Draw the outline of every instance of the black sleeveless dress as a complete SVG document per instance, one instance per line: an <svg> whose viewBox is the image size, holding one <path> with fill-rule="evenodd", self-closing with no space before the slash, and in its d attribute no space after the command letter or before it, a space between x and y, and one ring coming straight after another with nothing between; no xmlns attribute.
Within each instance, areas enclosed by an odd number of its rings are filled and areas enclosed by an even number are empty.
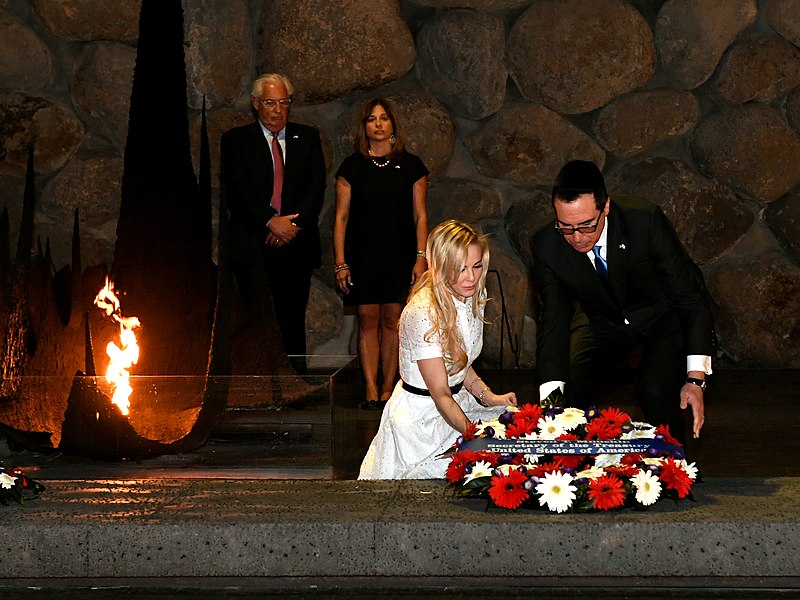
<svg viewBox="0 0 800 600"><path fill-rule="evenodd" d="M373 161L357 152L345 159L336 174L351 185L350 211L345 236L345 259L350 268L352 284L350 292L343 296L345 306L366 304L405 303L410 287L412 271L416 260L416 228L413 215L413 185L429 172L419 157L405 152L397 159L391 161L384 167L376 166ZM384 159L376 159L380 165Z"/></svg>

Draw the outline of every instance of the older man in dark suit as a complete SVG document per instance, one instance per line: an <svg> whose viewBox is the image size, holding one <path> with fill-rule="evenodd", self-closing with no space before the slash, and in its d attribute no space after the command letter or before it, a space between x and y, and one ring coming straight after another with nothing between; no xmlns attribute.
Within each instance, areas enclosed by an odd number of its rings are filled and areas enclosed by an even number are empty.
<svg viewBox="0 0 800 600"><path fill-rule="evenodd" d="M649 423L668 425L673 436L684 440L682 410L691 407L693 415L693 435L698 437L704 422L704 395L706 375L711 373L711 356L714 350L714 331L709 299L700 270L689 257L660 208L640 198L609 198L601 172L593 162L575 160L567 163L559 173L551 194L556 220L533 237L534 275L540 306L537 336L537 351L541 398L560 386L571 406L587 407L593 388L609 367L637 348L643 348L635 393Z"/></svg>
<svg viewBox="0 0 800 600"><path fill-rule="evenodd" d="M287 354L301 356L306 354L305 313L309 296L312 271L321 264L321 249L318 220L324 197L326 174L319 132L312 127L288 122L293 89L289 79L279 74L266 74L257 78L252 85L251 105L258 118L254 123L226 131L221 138L221 187L230 212L230 246L232 270L244 297L251 302L260 302L253 284L256 274L266 271L275 312ZM300 372L306 368L303 359L293 359L293 364Z"/></svg>

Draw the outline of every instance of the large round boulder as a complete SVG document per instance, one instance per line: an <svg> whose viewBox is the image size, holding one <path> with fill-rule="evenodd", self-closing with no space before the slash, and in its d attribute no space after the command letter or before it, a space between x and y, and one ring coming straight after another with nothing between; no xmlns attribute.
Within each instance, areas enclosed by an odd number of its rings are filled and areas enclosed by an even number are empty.
<svg viewBox="0 0 800 600"><path fill-rule="evenodd" d="M201 108L205 97L207 109L232 103L244 93L249 94L250 80L253 67L252 47L253 41L251 19L247 0L227 0L223 3L212 0L184 0L184 48L187 76L187 98L189 106L196 109Z"/></svg>
<svg viewBox="0 0 800 600"><path fill-rule="evenodd" d="M507 105L487 122L485 126L467 140L467 145L480 172L489 177L498 178L529 185L551 185L560 169L567 160L578 158L593 161L602 168L605 157L603 150L586 134L563 117L543 106L531 103L516 103Z"/></svg>
<svg viewBox="0 0 800 600"><path fill-rule="evenodd" d="M607 177L607 187L612 198L616 195L633 195L643 197L659 205L675 227L677 235L697 264L704 264L724 254L748 231L754 220L752 212L745 207L727 187L714 180L702 176L685 163L673 159L657 157L624 164L614 169Z"/></svg>
<svg viewBox="0 0 800 600"><path fill-rule="evenodd" d="M713 82L712 93L719 101L731 104L740 104L754 100L768 102L785 94L800 85L800 50L780 36L773 34L763 34L749 37L731 46L722 61Z"/></svg>
<svg viewBox="0 0 800 600"><path fill-rule="evenodd" d="M597 140L610 152L619 157L629 157L657 144L682 135L688 131L696 124L700 113L699 102L692 92L669 89L654 89L650 90L632 92L613 100L599 111L593 122L592 130Z"/></svg>
<svg viewBox="0 0 800 600"><path fill-rule="evenodd" d="M34 166L36 173L45 174L53 172L63 166L79 147L84 137L84 129L82 123L69 107L55 99L14 92L0 93L0 131L4 132L0 138L0 174L22 176L25 172L30 147L34 147Z"/></svg>
<svg viewBox="0 0 800 600"><path fill-rule="evenodd" d="M46 27L55 34L68 40L80 41L103 40L135 40L138 36L138 30L141 5L141 0L71 0L67 2L60 0L29 0Z"/></svg>
<svg viewBox="0 0 800 600"><path fill-rule="evenodd" d="M742 31L757 19L756 0L708 0L701 2L694 0L667 0L660 9L655 27L655 41L664 70L681 89L695 89L711 76L724 52Z"/></svg>
<svg viewBox="0 0 800 600"><path fill-rule="evenodd" d="M655 73L656 53L651 30L641 13L624 0L537 0L514 23L507 44L507 60L509 72L526 99L540 103L560 113L571 114L585 113L604 105L617 96L633 90L645 83Z"/></svg>
<svg viewBox="0 0 800 600"><path fill-rule="evenodd" d="M129 46L115 42L94 42L85 45L76 58L72 69L70 86L73 102L90 131L109 140L119 153L124 150L127 140L130 100L137 51Z"/></svg>
<svg viewBox="0 0 800 600"><path fill-rule="evenodd" d="M259 72L280 72L288 76L295 86L295 96L299 102L319 103L338 98L360 89L370 89L397 79L408 72L413 66L416 55L413 37L401 12L399 3L394 0L352 0L348 2L331 2L327 0L297 0L292 2L272 2L263 12L259 30L257 63Z"/></svg>
<svg viewBox="0 0 800 600"><path fill-rule="evenodd" d="M42 195L41 212L36 215L39 233L50 240L53 260L57 267L69 263L71 257L72 225L75 210L79 210L79 219L82 262L84 266L103 264L110 265L113 259L116 225L120 207L123 161L121 157L73 157L45 187Z"/></svg>
<svg viewBox="0 0 800 600"><path fill-rule="evenodd" d="M30 92L38 91L51 82L53 75L53 69L51 52L46 45L30 27L4 11L0 10L0 30L3 34L0 38L0 80L3 88L23 90Z"/></svg>
<svg viewBox="0 0 800 600"><path fill-rule="evenodd" d="M791 128L783 118L767 105L759 103L750 103L723 110L704 119L695 130L691 142L691 151L701 171L710 176L762 202L770 202L785 194L800 183L800 134Z"/></svg>
<svg viewBox="0 0 800 600"><path fill-rule="evenodd" d="M784 255L763 237L769 233L754 230L739 251L716 264L706 278L710 291L720 308L717 329L721 350L742 367L794 369L800 368L800 309L800 269L788 261Z"/></svg>
<svg viewBox="0 0 800 600"><path fill-rule="evenodd" d="M426 88L457 115L476 120L489 116L499 110L505 99L507 73L503 62L505 37L502 21L496 16L473 10L448 10L425 23L417 37L417 59L415 67L417 75Z"/></svg>

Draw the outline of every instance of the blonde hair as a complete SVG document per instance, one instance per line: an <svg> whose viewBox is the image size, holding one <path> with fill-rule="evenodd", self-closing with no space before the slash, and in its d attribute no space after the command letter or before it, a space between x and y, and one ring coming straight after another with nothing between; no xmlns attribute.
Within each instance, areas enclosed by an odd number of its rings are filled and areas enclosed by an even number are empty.
<svg viewBox="0 0 800 600"><path fill-rule="evenodd" d="M456 281L465 263L470 246L478 246L482 256L483 270L476 286L472 310L474 316L481 318L480 308L485 301L484 297L486 277L488 271L489 249L487 237L470 225L454 220L448 220L436 226L430 233L427 240L426 252L429 268L417 281L410 292L409 299L424 289L430 290L430 316L433 326L423 337L428 343L438 333L449 375L456 373L467 367L468 358L464 348L465 345L457 326L457 311L454 300L451 284Z"/></svg>

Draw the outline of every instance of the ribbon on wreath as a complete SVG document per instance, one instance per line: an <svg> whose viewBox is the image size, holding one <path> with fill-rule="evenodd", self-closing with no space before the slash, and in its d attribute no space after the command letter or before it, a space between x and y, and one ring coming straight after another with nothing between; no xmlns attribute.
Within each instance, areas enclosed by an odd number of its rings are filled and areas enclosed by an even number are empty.
<svg viewBox="0 0 800 600"><path fill-rule="evenodd" d="M484 451L502 454L566 455L588 455L611 454L647 453L654 450L658 455L667 454L679 459L684 458L685 453L682 447L655 438L641 438L625 440L532 440L484 438L480 437L465 442L460 445L459 450Z"/></svg>

